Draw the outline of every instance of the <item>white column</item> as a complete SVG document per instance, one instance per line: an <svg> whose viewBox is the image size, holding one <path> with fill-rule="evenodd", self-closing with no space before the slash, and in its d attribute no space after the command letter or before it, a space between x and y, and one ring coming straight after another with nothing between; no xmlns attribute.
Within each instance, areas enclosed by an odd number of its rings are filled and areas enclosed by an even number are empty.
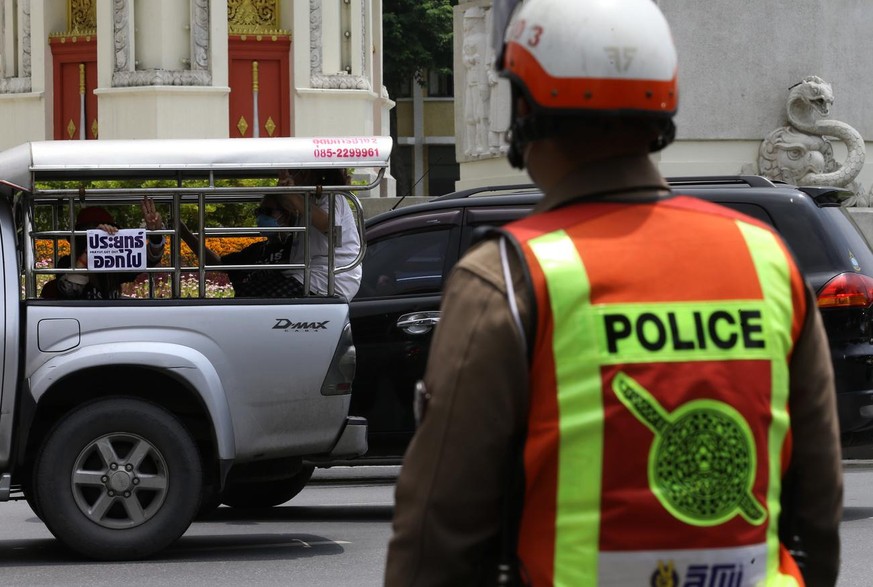
<svg viewBox="0 0 873 587"><path fill-rule="evenodd" d="M133 71L133 50L129 43L122 46L116 46L115 23L115 17L124 17L126 10L126 17L124 21L127 32L126 39L133 41L133 10L130 4L131 0L97 0L96 10L97 30L98 88L111 88L113 75L116 68L116 62L127 71ZM101 121L101 136L103 133L103 125ZM100 108L98 104L98 112Z"/></svg>
<svg viewBox="0 0 873 587"><path fill-rule="evenodd" d="M14 75L15 71L15 65L14 61L15 51L15 42L16 36L14 30L10 31L9 28L15 21L11 14L14 7L14 2L7 2L0 3L0 78Z"/></svg>
<svg viewBox="0 0 873 587"><path fill-rule="evenodd" d="M342 71L341 54L342 39L340 5L342 0L322 2L321 8L322 22L321 36L322 46L322 72L326 75L332 75Z"/></svg>
<svg viewBox="0 0 873 587"><path fill-rule="evenodd" d="M212 85L216 87L227 88L229 83L227 7L226 0L209 0L209 66L212 76Z"/></svg>
<svg viewBox="0 0 873 587"><path fill-rule="evenodd" d="M189 69L191 56L190 41L191 18L189 2L174 0L134 0L134 29L136 69L153 69L174 70Z"/></svg>

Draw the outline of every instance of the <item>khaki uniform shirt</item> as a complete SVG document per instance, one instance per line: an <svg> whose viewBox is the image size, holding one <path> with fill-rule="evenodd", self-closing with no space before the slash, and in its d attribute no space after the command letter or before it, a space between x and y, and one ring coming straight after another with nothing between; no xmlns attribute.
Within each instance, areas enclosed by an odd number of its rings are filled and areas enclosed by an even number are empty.
<svg viewBox="0 0 873 587"><path fill-rule="evenodd" d="M441 315L428 360L425 383L431 398L424 418L406 454L397 483L393 535L389 546L385 582L388 586L465 585L486 583L495 575L502 511L500 505L511 475L509 462L516 438L526 427L528 394L526 354L508 304L497 242L491 239L475 247L457 264L445 286ZM825 332L811 292L808 301L810 312L790 361L790 409L793 440L791 475L783 487L783 494L791 496L781 521L791 524L808 554L805 573L808 585L834 585L839 567L839 536L842 502L842 473L833 374ZM648 157L629 157L582 168L547 193L533 213L551 209L585 196L626 200L651 199L668 194L668 187ZM524 329L530 333L531 294L526 287L520 263L509 246L512 278Z"/></svg>

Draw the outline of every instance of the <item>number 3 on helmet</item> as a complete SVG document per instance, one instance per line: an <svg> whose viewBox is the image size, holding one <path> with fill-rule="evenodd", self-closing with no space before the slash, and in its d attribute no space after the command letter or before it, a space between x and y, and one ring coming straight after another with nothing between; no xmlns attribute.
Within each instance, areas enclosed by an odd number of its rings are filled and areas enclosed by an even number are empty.
<svg viewBox="0 0 873 587"><path fill-rule="evenodd" d="M678 102L677 73L677 55L667 21L653 0L526 0L517 6L506 28L498 71L512 83L514 97L520 95L529 103L533 117L619 115L665 120L666 141L655 148L662 148L672 140L672 118L676 113ZM528 136L525 141L542 137ZM518 122L514 113L513 127Z"/></svg>

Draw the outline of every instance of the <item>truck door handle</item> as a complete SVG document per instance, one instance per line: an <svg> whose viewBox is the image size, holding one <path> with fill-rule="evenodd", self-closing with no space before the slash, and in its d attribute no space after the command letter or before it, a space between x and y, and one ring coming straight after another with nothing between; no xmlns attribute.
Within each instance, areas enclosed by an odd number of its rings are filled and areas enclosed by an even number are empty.
<svg viewBox="0 0 873 587"><path fill-rule="evenodd" d="M406 314L401 316L396 323L399 328L408 334L415 335L425 334L431 331L439 321L440 311L429 311L427 312L422 312Z"/></svg>

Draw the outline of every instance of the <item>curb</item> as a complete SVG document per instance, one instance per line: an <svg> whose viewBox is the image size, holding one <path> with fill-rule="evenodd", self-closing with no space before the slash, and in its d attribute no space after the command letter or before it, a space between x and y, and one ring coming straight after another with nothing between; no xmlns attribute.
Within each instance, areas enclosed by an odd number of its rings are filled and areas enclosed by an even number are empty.
<svg viewBox="0 0 873 587"><path fill-rule="evenodd" d="M873 468L873 459L850 459L848 460L843 460L842 463L844 469L860 469Z"/></svg>
<svg viewBox="0 0 873 587"><path fill-rule="evenodd" d="M339 466L327 468L316 468L311 479L310 483L329 484L382 483L395 483L400 470L400 466L373 466L362 465L358 466Z"/></svg>

